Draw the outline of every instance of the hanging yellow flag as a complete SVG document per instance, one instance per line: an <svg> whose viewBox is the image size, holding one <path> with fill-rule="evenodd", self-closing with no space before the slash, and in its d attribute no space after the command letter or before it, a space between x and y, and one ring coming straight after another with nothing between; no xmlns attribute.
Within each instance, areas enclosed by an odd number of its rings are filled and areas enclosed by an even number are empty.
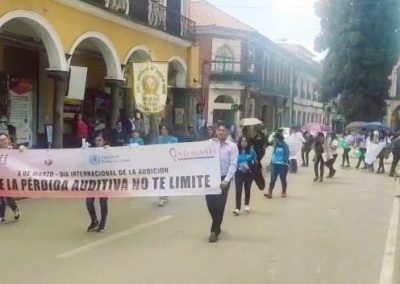
<svg viewBox="0 0 400 284"><path fill-rule="evenodd" d="M137 109L144 113L158 113L164 110L166 104L168 88L168 63L155 63L150 62L146 63L133 63L134 91L135 100Z"/></svg>

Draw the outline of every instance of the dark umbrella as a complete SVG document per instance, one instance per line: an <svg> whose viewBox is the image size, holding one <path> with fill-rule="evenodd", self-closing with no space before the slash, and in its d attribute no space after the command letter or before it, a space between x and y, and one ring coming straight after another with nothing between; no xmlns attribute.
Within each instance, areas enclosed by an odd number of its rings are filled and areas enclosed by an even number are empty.
<svg viewBox="0 0 400 284"><path fill-rule="evenodd" d="M367 123L362 121L355 121L350 123L346 126L347 131L348 130L351 130L360 129L364 128Z"/></svg>
<svg viewBox="0 0 400 284"><path fill-rule="evenodd" d="M381 122L368 122L370 123L366 123L366 124L363 128L367 130L374 130L390 132L391 131L390 127L385 124Z"/></svg>

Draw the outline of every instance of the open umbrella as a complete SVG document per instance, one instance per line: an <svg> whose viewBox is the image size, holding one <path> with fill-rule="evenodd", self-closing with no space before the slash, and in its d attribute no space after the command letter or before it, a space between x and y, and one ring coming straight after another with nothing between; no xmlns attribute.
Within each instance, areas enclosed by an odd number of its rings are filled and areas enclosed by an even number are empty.
<svg viewBox="0 0 400 284"><path fill-rule="evenodd" d="M346 126L347 131L348 130L353 130L360 129L364 128L367 123L362 121L355 121L350 123Z"/></svg>
<svg viewBox="0 0 400 284"><path fill-rule="evenodd" d="M367 130L372 130L385 131L389 132L391 131L390 127L385 124L381 122L368 122L370 123L366 123L366 124L363 128Z"/></svg>
<svg viewBox="0 0 400 284"><path fill-rule="evenodd" d="M310 124L306 124L303 128L303 130L313 134L315 134L319 132L327 132L331 131L331 128L329 126L321 124L315 123L308 123Z"/></svg>
<svg viewBox="0 0 400 284"><path fill-rule="evenodd" d="M253 126L260 125L264 124L259 119L255 118L245 118L240 121L240 126L244 127L249 126Z"/></svg>

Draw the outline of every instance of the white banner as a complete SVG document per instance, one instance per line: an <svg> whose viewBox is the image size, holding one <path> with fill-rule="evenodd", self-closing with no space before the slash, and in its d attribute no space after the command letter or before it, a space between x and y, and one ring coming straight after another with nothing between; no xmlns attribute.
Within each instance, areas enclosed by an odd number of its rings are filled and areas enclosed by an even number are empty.
<svg viewBox="0 0 400 284"><path fill-rule="evenodd" d="M137 109L144 113L158 113L163 111L166 105L168 89L168 63L155 63L149 62L147 63L133 63L134 87L135 102Z"/></svg>
<svg viewBox="0 0 400 284"><path fill-rule="evenodd" d="M51 198L115 197L177 196L216 194L221 193L219 186L221 181L219 159L219 144L215 141L130 147L114 147L104 148L29 150L22 152L15 150L0 150L0 196Z"/></svg>

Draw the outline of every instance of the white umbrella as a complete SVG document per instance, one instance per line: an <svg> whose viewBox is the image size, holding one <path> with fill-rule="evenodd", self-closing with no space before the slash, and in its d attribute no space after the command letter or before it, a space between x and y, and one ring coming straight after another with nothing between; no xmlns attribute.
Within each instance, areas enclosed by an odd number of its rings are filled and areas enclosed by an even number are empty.
<svg viewBox="0 0 400 284"><path fill-rule="evenodd" d="M255 118L245 118L240 121L240 126L244 127L249 126L253 126L260 125L264 124L259 119Z"/></svg>

